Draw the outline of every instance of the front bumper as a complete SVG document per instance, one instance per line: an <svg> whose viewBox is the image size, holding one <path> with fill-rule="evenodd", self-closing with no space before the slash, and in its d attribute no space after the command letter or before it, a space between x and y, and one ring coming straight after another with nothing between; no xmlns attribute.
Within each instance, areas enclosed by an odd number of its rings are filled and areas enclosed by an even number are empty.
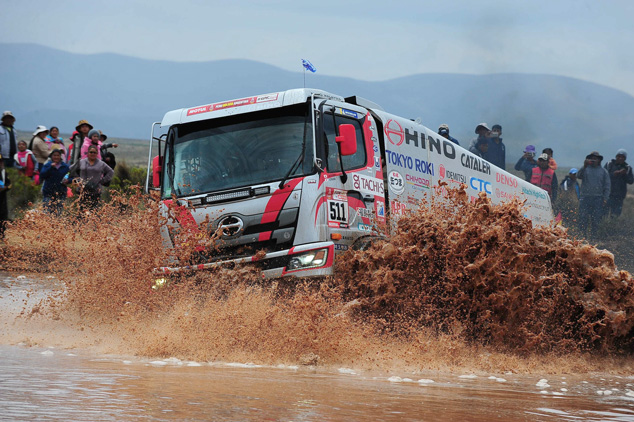
<svg viewBox="0 0 634 422"><path fill-rule="evenodd" d="M155 269L155 275L167 275L171 274L202 270L231 265L239 265L254 264L259 265L263 268L262 273L267 278L275 278L291 276L296 277L304 277L327 276L333 274L334 254L334 242L318 242L295 246L289 249L278 251L268 253L262 256L258 255L218 261L188 266L162 267ZM326 256L321 265L308 268L288 269L288 264L293 257L302 255L319 250L326 250Z"/></svg>

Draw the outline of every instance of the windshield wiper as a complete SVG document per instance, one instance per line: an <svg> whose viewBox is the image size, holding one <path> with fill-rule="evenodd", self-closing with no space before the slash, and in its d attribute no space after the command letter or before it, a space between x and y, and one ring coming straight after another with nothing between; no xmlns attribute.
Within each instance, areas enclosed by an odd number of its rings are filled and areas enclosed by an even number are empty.
<svg viewBox="0 0 634 422"><path fill-rule="evenodd" d="M298 167L303 161L303 159L305 152L305 142L303 145L302 151L289 170L281 181L279 185L279 189L282 189L285 183L285 182L289 177Z"/></svg>

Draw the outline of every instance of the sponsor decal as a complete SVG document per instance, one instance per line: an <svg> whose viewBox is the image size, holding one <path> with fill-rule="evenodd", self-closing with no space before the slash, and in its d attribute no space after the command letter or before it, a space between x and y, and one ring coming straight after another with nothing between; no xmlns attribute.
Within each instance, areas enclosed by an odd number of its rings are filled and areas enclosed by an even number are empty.
<svg viewBox="0 0 634 422"><path fill-rule="evenodd" d="M379 157L375 156L374 159L374 166L376 169L380 169L381 167L381 161Z"/></svg>
<svg viewBox="0 0 634 422"><path fill-rule="evenodd" d="M502 185L506 185L517 188L518 186L517 178L513 176L503 174L499 173L496 172L496 182L502 184Z"/></svg>
<svg viewBox="0 0 634 422"><path fill-rule="evenodd" d="M418 188L420 190L426 189L430 189L431 185L431 181L428 179L414 175L406 174L406 183L414 186L414 188Z"/></svg>
<svg viewBox="0 0 634 422"><path fill-rule="evenodd" d="M377 145L373 145L373 151L375 152L379 152L379 147Z"/></svg>
<svg viewBox="0 0 634 422"><path fill-rule="evenodd" d="M353 185L354 189L365 192L377 194L384 195L384 185L383 181L377 178L368 177L361 174L355 173L352 177L353 181Z"/></svg>
<svg viewBox="0 0 634 422"><path fill-rule="evenodd" d="M356 210L358 215L363 218L369 218L367 219L373 218L373 211L369 209L365 208L357 208Z"/></svg>
<svg viewBox="0 0 634 422"><path fill-rule="evenodd" d="M359 119L360 117L358 113L354 111L346 109L338 108L336 110L337 115L338 114L339 114L355 118L355 119Z"/></svg>
<svg viewBox="0 0 634 422"><path fill-rule="evenodd" d="M446 178L456 182L467 184L467 177L462 174L447 170L446 169L441 163L439 170L440 178L442 179Z"/></svg>
<svg viewBox="0 0 634 422"><path fill-rule="evenodd" d="M385 207L385 203L383 200L377 199L375 201L375 212L377 220L379 223L384 224L386 221Z"/></svg>
<svg viewBox="0 0 634 422"><path fill-rule="evenodd" d="M367 232L371 232L372 230L372 226L367 224L362 223L358 223L358 230Z"/></svg>
<svg viewBox="0 0 634 422"><path fill-rule="evenodd" d="M545 205L537 203L532 203L532 202L528 204L530 208L533 208L545 211L550 211L551 209L551 208Z"/></svg>
<svg viewBox="0 0 634 422"><path fill-rule="evenodd" d="M395 171L391 171L388 175L388 181L390 190L397 195L403 194L405 186L404 180L402 176L399 172Z"/></svg>
<svg viewBox="0 0 634 422"><path fill-rule="evenodd" d="M349 245L339 244L334 244L334 249L336 250L347 251L349 247L347 246Z"/></svg>
<svg viewBox="0 0 634 422"><path fill-rule="evenodd" d="M495 189L495 194L497 198L499 198L503 200L510 200L517 196L515 195L505 191L498 188Z"/></svg>
<svg viewBox="0 0 634 422"><path fill-rule="evenodd" d="M212 104L210 105L193 108L187 110L187 116L188 116L230 108L237 107L259 103L274 101L278 99L279 93L271 94L258 96L239 99L225 102Z"/></svg>
<svg viewBox="0 0 634 422"><path fill-rule="evenodd" d="M339 226L339 228L346 229L350 228L348 227L350 226L346 223L340 223Z"/></svg>
<svg viewBox="0 0 634 422"><path fill-rule="evenodd" d="M388 160L388 164L391 164L400 167L412 170L425 174L434 175L434 164L429 162L408 156L388 150L386 150L386 156Z"/></svg>
<svg viewBox="0 0 634 422"><path fill-rule="evenodd" d="M470 187L478 191L482 191L488 194L492 194L491 187L491 183L481 179L474 177L473 176L470 180Z"/></svg>
<svg viewBox="0 0 634 422"><path fill-rule="evenodd" d="M346 202L347 200L347 191L339 189L331 188L326 188L326 194L328 198L333 200Z"/></svg>
<svg viewBox="0 0 634 422"><path fill-rule="evenodd" d="M398 201L390 201L391 210L391 214L396 216L400 215L404 215L404 214L407 210L407 205Z"/></svg>
<svg viewBox="0 0 634 422"><path fill-rule="evenodd" d="M461 163L464 167L481 172L487 174L491 174L491 168L489 163L482 159L478 157L462 153L461 158Z"/></svg>
<svg viewBox="0 0 634 422"><path fill-rule="evenodd" d="M403 143L404 139L403 128L396 120L390 119L386 124L384 128L384 132L386 136L390 143L394 145L399 146Z"/></svg>
<svg viewBox="0 0 634 422"><path fill-rule="evenodd" d="M534 196L534 197L542 199L546 199L546 192L544 191L534 189L525 187L523 185L522 190L522 192L527 195Z"/></svg>

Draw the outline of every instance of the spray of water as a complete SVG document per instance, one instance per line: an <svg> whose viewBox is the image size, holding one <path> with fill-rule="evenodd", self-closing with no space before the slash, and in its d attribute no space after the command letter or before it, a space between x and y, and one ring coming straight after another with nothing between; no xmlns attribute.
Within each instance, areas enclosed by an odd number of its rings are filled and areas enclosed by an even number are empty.
<svg viewBox="0 0 634 422"><path fill-rule="evenodd" d="M440 369L460 368L527 371L537 367L555 372L605 367L606 358L614 368L629 368L634 315L631 274L617 270L611 254L569 237L563 228L534 226L522 216L522 203L514 202L493 206L485 196L470 204L463 189L450 190L446 203L423 204L417 212L400 218L395 235L388 242L376 243L368 251L350 251L340 260L335 278L320 281L264 280L256 268L223 268L178 276L163 289L153 290L153 269L169 258L161 246L157 203L140 195L116 198L98 211L76 218L52 216L36 210L10 225L7 243L0 249L2 270L54 273L64 287L38 304L26 307L19 319L33 325L54 322L59 326L70 327L108 352L209 361L223 360L272 364L343 365L361 368ZM205 239L181 234L176 258L190 259ZM46 330L49 339L61 330Z"/></svg>

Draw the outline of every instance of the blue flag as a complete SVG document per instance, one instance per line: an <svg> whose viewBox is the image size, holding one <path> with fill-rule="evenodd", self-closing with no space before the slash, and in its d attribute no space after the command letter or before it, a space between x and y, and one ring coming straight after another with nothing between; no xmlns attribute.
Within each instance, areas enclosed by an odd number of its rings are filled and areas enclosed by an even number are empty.
<svg viewBox="0 0 634 422"><path fill-rule="evenodd" d="M310 71L314 73L316 72L316 69L308 60L302 59L302 64L305 69Z"/></svg>

